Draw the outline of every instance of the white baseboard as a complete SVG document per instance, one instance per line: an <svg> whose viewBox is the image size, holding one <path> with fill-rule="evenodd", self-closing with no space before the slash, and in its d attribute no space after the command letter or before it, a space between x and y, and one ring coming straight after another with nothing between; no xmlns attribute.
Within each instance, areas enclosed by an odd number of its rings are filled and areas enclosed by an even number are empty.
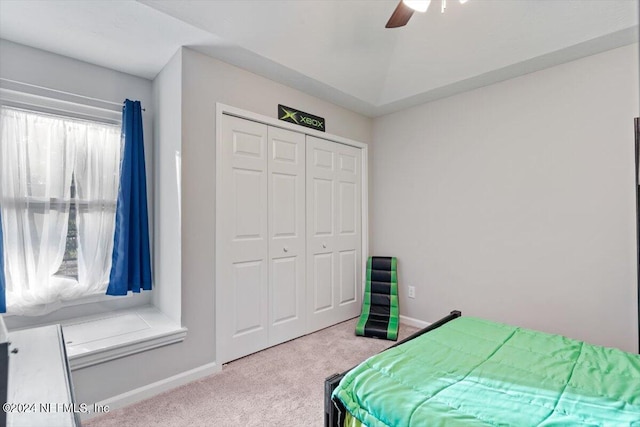
<svg viewBox="0 0 640 427"><path fill-rule="evenodd" d="M166 391L221 371L221 366L214 362L199 367L147 385L104 400L96 403L95 406L102 407L108 407L109 411L115 410L152 397ZM81 422L97 416L102 415L102 413L97 413L92 412L88 413L81 413Z"/></svg>
<svg viewBox="0 0 640 427"><path fill-rule="evenodd" d="M430 325L431 323L417 319L402 315L399 316L400 319L400 323L409 326L416 327L421 329Z"/></svg>

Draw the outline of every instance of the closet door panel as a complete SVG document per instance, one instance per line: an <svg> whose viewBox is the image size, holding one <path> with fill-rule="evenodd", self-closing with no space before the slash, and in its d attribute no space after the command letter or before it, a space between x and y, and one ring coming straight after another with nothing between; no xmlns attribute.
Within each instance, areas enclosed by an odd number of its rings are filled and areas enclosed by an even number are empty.
<svg viewBox="0 0 640 427"><path fill-rule="evenodd" d="M221 363L258 351L266 347L268 342L268 295L267 291L268 277L268 225L266 216L268 179L267 172L267 126L253 122L225 115L222 121L222 162L221 185L224 190L221 200L223 205L217 211L220 223L226 225L218 230L225 249L218 251L220 275L217 296L225 303L218 305L220 309L218 331L222 345L220 357Z"/></svg>
<svg viewBox="0 0 640 427"><path fill-rule="evenodd" d="M333 260L333 255L330 251L329 253L318 253L314 254L312 263L313 273L311 286L313 291L312 314L317 314L329 310L333 308L334 271Z"/></svg>
<svg viewBox="0 0 640 427"><path fill-rule="evenodd" d="M236 218L234 239L237 241L264 238L262 234L263 230L262 223L260 216L260 205L262 201L260 195L262 189L263 171L234 168L232 171L232 187L235 194L235 203L232 207Z"/></svg>
<svg viewBox="0 0 640 427"><path fill-rule="evenodd" d="M361 183L360 150L355 148L309 136L307 136L307 237L308 333L359 315L361 300L361 233L360 229Z"/></svg>
<svg viewBox="0 0 640 427"><path fill-rule="evenodd" d="M313 137L307 136L307 271L307 304L308 316L307 323L309 332L323 328L331 324L335 300L334 295L337 288L335 282L336 277L335 258L333 251L333 242L335 235L335 185L334 180L336 161L335 154L330 142Z"/></svg>
<svg viewBox="0 0 640 427"><path fill-rule="evenodd" d="M338 225L338 235L355 235L357 232L356 224L358 223L357 219L358 205L356 184L352 182L339 182L338 185L339 200Z"/></svg>
<svg viewBox="0 0 640 427"><path fill-rule="evenodd" d="M313 177L313 210L311 218L313 222L313 236L318 238L327 237L333 237L334 227L334 217L333 213L334 209L334 185L331 179Z"/></svg>
<svg viewBox="0 0 640 427"><path fill-rule="evenodd" d="M229 196L229 205L231 224L231 243L232 259L242 261L249 259L256 260L264 260L267 237L266 222L263 217L265 201L262 195L266 171L250 170L233 165L231 169L230 186L232 190Z"/></svg>
<svg viewBox="0 0 640 427"><path fill-rule="evenodd" d="M338 316L342 318L349 318L357 316L360 312L361 306L360 291L362 280L360 267L361 263L361 150L341 144L335 144L336 154L338 166L335 178L339 196L336 212L337 218L337 224L335 244L335 250L339 255L340 259L339 266L339 291L337 292Z"/></svg>
<svg viewBox="0 0 640 427"><path fill-rule="evenodd" d="M269 345L274 345L303 335L306 331L305 300L306 291L305 284L305 220L305 141L304 134L277 128L269 127L268 134L268 151L269 195L268 205L269 235Z"/></svg>
<svg viewBox="0 0 640 427"><path fill-rule="evenodd" d="M272 282L273 302L271 316L272 324L276 326L286 322L294 320L300 316L299 304L296 302L299 296L297 267L298 261L297 257L287 257L273 260L271 264L272 270Z"/></svg>
<svg viewBox="0 0 640 427"><path fill-rule="evenodd" d="M339 265L340 277L339 284L340 294L338 303L341 305L350 304L356 302L357 283L357 276L358 267L357 263L358 255L356 250L347 250L339 252Z"/></svg>
<svg viewBox="0 0 640 427"><path fill-rule="evenodd" d="M334 232L334 185L332 179L313 177L311 186L313 191L307 196L311 198L309 220L308 226L311 231L308 237L312 254L311 267L314 271L310 277L311 290L314 296L311 306L313 314L333 308L334 301L333 294L335 286L334 280L335 278L334 257L332 252Z"/></svg>
<svg viewBox="0 0 640 427"><path fill-rule="evenodd" d="M249 261L247 262L237 262L233 264L234 271L232 287L235 293L234 298L235 306L233 310L234 317L233 321L234 327L232 336L236 338L249 333L265 330L262 315L263 311L261 297L263 293L260 287L263 280L265 266L262 261Z"/></svg>
<svg viewBox="0 0 640 427"><path fill-rule="evenodd" d="M301 202L300 197L297 190L300 185L300 177L294 175L278 173L271 173L271 187L273 191L269 196L273 198L272 213L272 232L273 238L277 239L294 238L298 237L299 232L296 228L299 214L297 211L297 204Z"/></svg>

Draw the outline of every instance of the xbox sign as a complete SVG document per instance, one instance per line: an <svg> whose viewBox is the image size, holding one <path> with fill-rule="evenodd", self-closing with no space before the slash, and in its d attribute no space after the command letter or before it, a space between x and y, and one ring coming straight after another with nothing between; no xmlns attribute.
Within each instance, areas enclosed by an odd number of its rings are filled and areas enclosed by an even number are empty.
<svg viewBox="0 0 640 427"><path fill-rule="evenodd" d="M296 109L279 104L278 107L278 118L281 120L314 129L320 131L325 132L325 119Z"/></svg>

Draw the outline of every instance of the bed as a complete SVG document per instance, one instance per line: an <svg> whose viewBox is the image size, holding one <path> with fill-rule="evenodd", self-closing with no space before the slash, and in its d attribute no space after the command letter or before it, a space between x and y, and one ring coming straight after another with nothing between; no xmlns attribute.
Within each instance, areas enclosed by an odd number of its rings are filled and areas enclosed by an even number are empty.
<svg viewBox="0 0 640 427"><path fill-rule="evenodd" d="M329 377L325 382L325 426L403 426L559 426L640 426L640 356L563 337L471 317L462 317L458 310L390 348L370 358L347 372Z"/></svg>

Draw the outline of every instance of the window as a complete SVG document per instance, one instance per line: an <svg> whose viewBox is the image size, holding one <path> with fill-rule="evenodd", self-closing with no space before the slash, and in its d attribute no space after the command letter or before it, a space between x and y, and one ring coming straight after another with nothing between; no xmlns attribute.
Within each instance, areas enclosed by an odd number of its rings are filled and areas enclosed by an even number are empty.
<svg viewBox="0 0 640 427"><path fill-rule="evenodd" d="M1 107L0 137L0 199L4 240L7 312L17 314L43 314L57 308L61 302L96 294L104 294L108 284L112 253L121 156L120 125L111 124L7 107Z"/></svg>

